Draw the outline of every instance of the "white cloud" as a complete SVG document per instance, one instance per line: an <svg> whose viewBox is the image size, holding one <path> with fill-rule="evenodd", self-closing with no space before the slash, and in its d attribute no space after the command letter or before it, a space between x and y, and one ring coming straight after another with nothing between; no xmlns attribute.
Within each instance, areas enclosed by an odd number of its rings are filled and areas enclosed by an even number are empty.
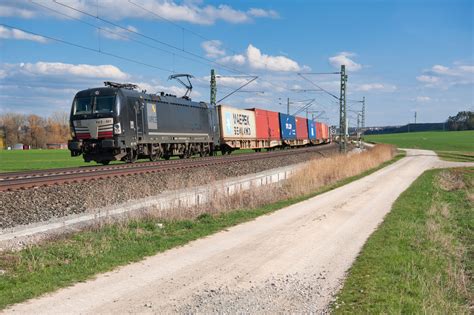
<svg viewBox="0 0 474 315"><path fill-rule="evenodd" d="M255 96L253 97L248 97L244 99L244 103L251 105L249 106L252 107L257 107L264 108L269 106L273 101L267 97L263 97Z"/></svg>
<svg viewBox="0 0 474 315"><path fill-rule="evenodd" d="M459 66L459 68L462 72L469 73L474 73L474 66L466 65L463 65Z"/></svg>
<svg viewBox="0 0 474 315"><path fill-rule="evenodd" d="M439 77L433 76L423 75L421 75L416 77L418 81L426 83L435 83L439 82Z"/></svg>
<svg viewBox="0 0 474 315"><path fill-rule="evenodd" d="M432 71L437 74L441 74L452 75L453 73L453 71L447 67L440 65L435 65L432 67Z"/></svg>
<svg viewBox="0 0 474 315"><path fill-rule="evenodd" d="M424 87L439 88L445 90L452 86L465 85L470 85L474 84L474 66L470 65L463 64L458 62L453 62L454 65L450 67L438 64L432 66L430 69L424 70L422 75L416 77L418 81L424 83Z"/></svg>
<svg viewBox="0 0 474 315"><path fill-rule="evenodd" d="M239 87L243 85L248 82L252 78L242 77L228 77L222 76L224 77L218 77L217 80L217 84L222 84L226 86L237 87ZM258 81L254 81L250 83L246 86L256 86Z"/></svg>
<svg viewBox="0 0 474 315"><path fill-rule="evenodd" d="M5 17L18 17L22 18L27 19L31 18L35 16L35 12L32 10L16 7L16 4L12 3L11 4L7 3L0 5L0 16Z"/></svg>
<svg viewBox="0 0 474 315"><path fill-rule="evenodd" d="M417 96L415 100L418 102L427 102L431 101L431 98L427 96Z"/></svg>
<svg viewBox="0 0 474 315"><path fill-rule="evenodd" d="M346 66L346 70L351 71L357 71L361 69L362 65L357 63L348 57L354 57L356 53L346 52L341 52L337 55L329 58L329 63L334 67L338 69L339 69L341 65L345 65Z"/></svg>
<svg viewBox="0 0 474 315"><path fill-rule="evenodd" d="M266 10L259 8L250 8L252 9L248 10L248 14L254 17L261 17L278 18L279 16L279 15L276 11L272 10Z"/></svg>
<svg viewBox="0 0 474 315"><path fill-rule="evenodd" d="M36 63L30 63L0 64L0 68L1 76L0 85L2 92L0 96L0 103L6 107L19 112L45 115L56 110L63 110L68 111L75 93L81 90L93 87L103 86L103 80L123 81L129 79L129 75L125 73L115 66L105 65L69 64L58 62L38 62Z"/></svg>
<svg viewBox="0 0 474 315"><path fill-rule="evenodd" d="M102 0L98 2L95 0L60 0L57 2L66 4L74 8L95 14L98 10L100 16L108 19L119 20L130 18L143 19L151 19L160 20L160 16L171 21L185 22L194 24L211 25L220 20L231 23L247 23L253 20L253 18L274 18L278 16L277 12L273 10L266 10L258 8L253 8L246 12L241 10L235 9L228 5L221 4L216 6L212 5L204 5L199 2L187 1L179 3L173 0ZM5 2L0 8L0 15L27 18L49 15L57 18L61 17L32 3L8 0L4 0ZM56 10L75 16L79 16L79 12L73 12L65 7L59 5L42 3L42 5L52 7ZM146 10L158 14L159 16L150 13Z"/></svg>
<svg viewBox="0 0 474 315"><path fill-rule="evenodd" d="M272 56L261 53L260 49L257 48L250 44L247 49L247 57L249 65L254 69L261 69L273 71L298 71L301 69L297 62L288 58L284 56Z"/></svg>
<svg viewBox="0 0 474 315"><path fill-rule="evenodd" d="M372 91L389 92L393 92L398 88L394 85L379 83L366 83L364 84L355 84L354 86L354 90L357 91L367 91L365 92Z"/></svg>
<svg viewBox="0 0 474 315"><path fill-rule="evenodd" d="M100 35L106 38L112 39L115 40L128 40L127 36L128 37L139 30L135 27L130 25L125 28L127 29L116 27L105 27L101 28L100 33Z"/></svg>
<svg viewBox="0 0 474 315"><path fill-rule="evenodd" d="M223 56L225 56L226 52L225 51L222 47L222 42L218 40L208 40L210 41L205 41L201 43L201 46L205 52L207 57L211 58L215 58Z"/></svg>
<svg viewBox="0 0 474 315"><path fill-rule="evenodd" d="M41 36L30 34L14 28L9 28L2 26L0 26L0 39L9 39L22 40L26 40L33 41L41 43L46 43L47 39Z"/></svg>
<svg viewBox="0 0 474 315"><path fill-rule="evenodd" d="M246 62L246 57L240 54L235 54L237 55L226 56L218 60L220 63L233 64L240 66L244 65Z"/></svg>
<svg viewBox="0 0 474 315"><path fill-rule="evenodd" d="M227 56L223 57L218 60L219 62L241 66L245 64L250 68L254 70L262 70L284 72L294 72L299 71L303 69L310 69L306 66L301 67L297 62L285 56L273 56L262 53L260 49L256 47L251 44L249 44L245 53L246 54L239 54Z"/></svg>
<svg viewBox="0 0 474 315"><path fill-rule="evenodd" d="M57 62L40 62L32 63L0 64L0 105L0 111L7 110L25 113L33 113L44 115L57 110L69 110L74 96L78 91L89 88L103 86L103 81L112 81L137 83L141 89L145 89L150 93L165 91L163 92L182 96L185 92L185 88L178 86L162 84L158 81L138 78L124 72L115 66L107 65L68 64ZM202 95L194 89L190 97L196 98Z"/></svg>
<svg viewBox="0 0 474 315"><path fill-rule="evenodd" d="M69 76L67 75L89 78L98 78L114 80L123 80L128 78L129 76L118 68L112 65L99 65L77 64L78 65L56 62L38 62L34 63L23 63L19 64L19 71L25 74L44 76Z"/></svg>

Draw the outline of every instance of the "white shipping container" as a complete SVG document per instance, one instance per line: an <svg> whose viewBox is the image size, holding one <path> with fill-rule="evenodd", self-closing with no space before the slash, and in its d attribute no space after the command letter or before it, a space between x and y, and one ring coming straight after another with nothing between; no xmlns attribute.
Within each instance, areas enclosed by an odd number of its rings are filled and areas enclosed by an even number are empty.
<svg viewBox="0 0 474 315"><path fill-rule="evenodd" d="M221 127L221 137L225 139L255 139L256 135L255 112L250 110L246 110L234 108L228 106L218 105L219 118Z"/></svg>

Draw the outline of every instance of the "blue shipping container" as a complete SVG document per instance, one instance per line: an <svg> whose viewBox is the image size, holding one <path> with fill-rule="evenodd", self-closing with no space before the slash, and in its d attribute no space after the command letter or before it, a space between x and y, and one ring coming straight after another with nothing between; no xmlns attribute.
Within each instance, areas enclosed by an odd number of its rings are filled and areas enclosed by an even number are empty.
<svg viewBox="0 0 474 315"><path fill-rule="evenodd" d="M314 121L309 119L308 120L308 138L314 140L317 138L316 135L316 126Z"/></svg>
<svg viewBox="0 0 474 315"><path fill-rule="evenodd" d="M281 136L282 140L292 140L296 139L296 121L294 116L289 115L281 113L279 113L280 124Z"/></svg>

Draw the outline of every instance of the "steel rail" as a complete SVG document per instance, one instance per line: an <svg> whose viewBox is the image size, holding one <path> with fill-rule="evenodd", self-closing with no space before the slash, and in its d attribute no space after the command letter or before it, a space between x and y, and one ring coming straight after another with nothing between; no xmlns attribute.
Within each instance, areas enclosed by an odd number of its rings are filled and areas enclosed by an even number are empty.
<svg viewBox="0 0 474 315"><path fill-rule="evenodd" d="M231 156L210 157L167 161L148 162L102 166L97 166L41 170L25 172L6 173L0 174L0 191L12 191L37 187L82 182L86 181L139 174L160 172L187 169L232 163L258 160L304 153L326 151L332 149L334 145L330 145L291 150L286 150L269 152L242 154Z"/></svg>

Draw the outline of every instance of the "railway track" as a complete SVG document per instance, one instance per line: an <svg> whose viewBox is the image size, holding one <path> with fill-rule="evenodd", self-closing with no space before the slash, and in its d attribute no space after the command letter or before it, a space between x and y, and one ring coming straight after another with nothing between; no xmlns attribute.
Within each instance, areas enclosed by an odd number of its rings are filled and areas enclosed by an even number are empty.
<svg viewBox="0 0 474 315"><path fill-rule="evenodd" d="M279 151L265 152L256 154L252 153L226 156L198 158L191 159L148 162L144 162L132 164L123 164L103 166L92 166L31 171L23 172L13 172L0 174L0 191L11 191L46 186L80 182L101 179L147 173L152 173L201 167L231 163L250 161L291 155L312 152L318 152L323 155L325 151L333 149L335 145L328 145Z"/></svg>

